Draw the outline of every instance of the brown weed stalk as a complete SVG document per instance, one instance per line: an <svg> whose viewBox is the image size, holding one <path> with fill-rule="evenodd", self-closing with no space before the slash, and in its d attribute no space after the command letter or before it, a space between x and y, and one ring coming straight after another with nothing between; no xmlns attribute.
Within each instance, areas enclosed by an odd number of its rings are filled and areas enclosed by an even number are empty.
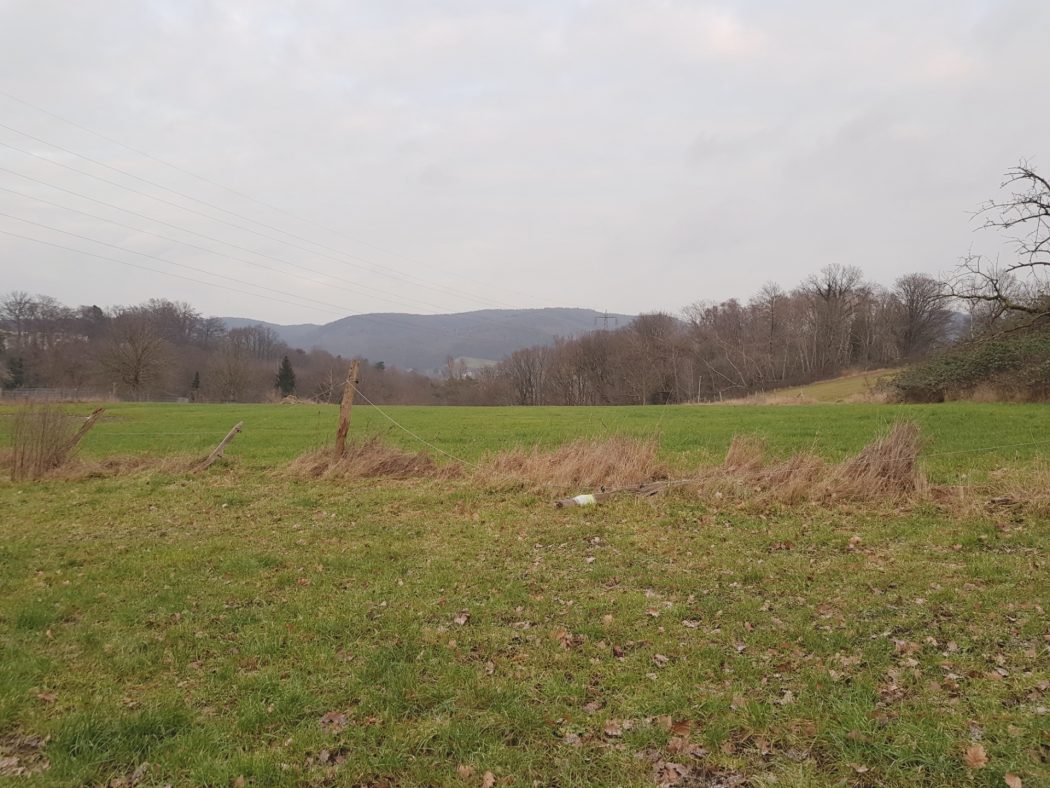
<svg viewBox="0 0 1050 788"><path fill-rule="evenodd" d="M670 478L668 468L659 457L659 445L656 439L639 439L617 436L603 439L580 439L553 449L517 448L491 454L483 458L475 472L475 478L483 483L496 486L511 486L534 490L579 492L633 485Z"/></svg>
<svg viewBox="0 0 1050 788"><path fill-rule="evenodd" d="M380 438L374 436L363 441L347 444L345 456L337 457L332 448L321 448L310 451L296 459L287 468L291 475L306 478L352 479L357 478L384 478L403 479L426 478L452 478L462 474L458 465L439 465L425 452L409 452L383 443Z"/></svg>
<svg viewBox="0 0 1050 788"><path fill-rule="evenodd" d="M39 479L51 473L69 461L75 448L74 440L80 421L66 412L63 408L48 402L34 402L16 407L11 417L10 427L11 447L6 458L12 480L18 481Z"/></svg>

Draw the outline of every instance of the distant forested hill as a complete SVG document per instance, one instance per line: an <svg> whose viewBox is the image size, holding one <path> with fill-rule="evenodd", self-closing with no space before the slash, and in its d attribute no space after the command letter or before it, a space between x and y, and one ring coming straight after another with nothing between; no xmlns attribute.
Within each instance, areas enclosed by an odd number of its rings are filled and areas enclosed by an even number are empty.
<svg viewBox="0 0 1050 788"><path fill-rule="evenodd" d="M577 336L602 326L602 313L589 309L567 308L545 308L514 310L486 310L454 314L424 315L381 313L349 316L326 324L279 325L257 320L235 317L222 318L229 329L261 324L270 327L289 345L306 349L317 347L345 357L359 356L404 368L425 371L441 368L449 356L496 361L521 348L552 343L554 338ZM632 318L625 315L610 315L609 328L626 325Z"/></svg>

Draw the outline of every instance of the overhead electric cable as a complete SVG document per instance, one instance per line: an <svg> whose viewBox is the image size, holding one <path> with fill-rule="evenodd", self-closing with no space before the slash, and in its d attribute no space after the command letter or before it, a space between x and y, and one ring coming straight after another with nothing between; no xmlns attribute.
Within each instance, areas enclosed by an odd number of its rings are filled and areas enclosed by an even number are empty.
<svg viewBox="0 0 1050 788"><path fill-rule="evenodd" d="M384 253L415 264L420 262L404 255L349 235L341 231L245 193L119 140L71 119L4 91L0 91L0 95L110 143L214 187L301 222L305 223ZM508 290L516 295L522 295L532 298L529 294ZM489 302L503 306L512 306L493 300Z"/></svg>
<svg viewBox="0 0 1050 788"><path fill-rule="evenodd" d="M131 225L48 200L39 196L29 195L19 191L0 186L0 190L13 194L22 198L32 200L64 210L79 214L103 222L185 246L202 252L236 261L285 275L290 273L271 266L267 266L255 261L221 252L176 238ZM367 286L357 284L339 277L334 277L324 272L309 268L292 262L249 250L249 252L273 259L292 267L314 274L341 281L346 281L351 287L335 286L347 292L362 291L366 294L394 304L402 303L383 295L382 291L377 291ZM139 214L135 214L152 221L157 221L185 232L198 234L193 231ZM314 279L308 280L332 288L331 284ZM221 240L203 236L219 243L223 243ZM0 171L11 172L5 168L0 167ZM51 185L40 181L36 181L45 185ZM125 210L115 206L111 206L121 210Z"/></svg>
<svg viewBox="0 0 1050 788"><path fill-rule="evenodd" d="M210 216L205 213L152 194L77 168L67 164L0 140L0 145L48 163L138 195L142 196L218 223L227 225L317 256L328 258L336 262L367 270L367 267L345 262L325 253L314 251L221 218ZM416 299L406 299L441 313L444 308L438 305ZM479 320L494 323L498 322L485 315L476 315ZM335 275L325 273L323 275L338 279ZM393 303L398 301L385 298ZM6 168L0 168L9 172ZM120 210L126 210L116 206ZM252 251L257 254L264 254Z"/></svg>
<svg viewBox="0 0 1050 788"><path fill-rule="evenodd" d="M286 300L249 292L228 286L198 279L171 272L158 270L153 268L63 245L30 236L24 235L0 228L0 233L16 238L91 257L146 271L226 290L244 295L260 298L301 308L304 304L298 304Z"/></svg>
<svg viewBox="0 0 1050 788"><path fill-rule="evenodd" d="M114 249L122 252L155 260L171 265L195 271L210 276L230 281L258 289L289 296L296 299L330 308L337 313L344 308L340 305L332 304L307 297L290 294L285 291L267 287L172 260L147 253L135 250L49 225L0 211L0 216L27 224ZM307 306L310 304L299 304L299 306Z"/></svg>
<svg viewBox="0 0 1050 788"><path fill-rule="evenodd" d="M432 284L411 275L406 275L358 256L230 210L122 169L6 124L0 123L1 128L111 171L190 201L269 230L365 264L369 272L379 272L389 277L445 294L483 304L493 303L445 286ZM238 228L310 253L326 257L359 268L363 267L299 245L278 237L271 236L231 222L190 209L180 205L105 179L98 179L183 209ZM30 155L37 155L6 143L1 143ZM73 169L84 174L91 174Z"/></svg>

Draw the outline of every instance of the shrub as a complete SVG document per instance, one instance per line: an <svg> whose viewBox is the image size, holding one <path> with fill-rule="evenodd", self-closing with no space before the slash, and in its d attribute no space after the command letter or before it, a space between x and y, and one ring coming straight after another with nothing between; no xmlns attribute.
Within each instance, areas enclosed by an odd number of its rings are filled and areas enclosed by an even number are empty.
<svg viewBox="0 0 1050 788"><path fill-rule="evenodd" d="M12 481L39 479L68 462L75 448L74 438L81 422L58 406L50 403L31 403L17 407L11 420L11 448L9 460Z"/></svg>
<svg viewBox="0 0 1050 788"><path fill-rule="evenodd" d="M1050 332L1004 335L975 342L955 348L934 359L906 370L890 384L903 402L935 402L971 396L978 387L992 388L999 398L1037 400L1046 399L1050 393Z"/></svg>

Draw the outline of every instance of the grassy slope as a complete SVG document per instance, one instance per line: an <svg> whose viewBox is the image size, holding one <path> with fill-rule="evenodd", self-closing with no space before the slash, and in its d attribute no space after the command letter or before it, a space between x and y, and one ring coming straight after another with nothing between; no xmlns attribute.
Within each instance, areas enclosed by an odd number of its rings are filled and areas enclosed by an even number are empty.
<svg viewBox="0 0 1050 788"><path fill-rule="evenodd" d="M877 369L838 377L801 386L776 390L766 396L782 399L795 397L803 401L825 403L839 403L869 394L878 383L889 378L900 371L899 369Z"/></svg>
<svg viewBox="0 0 1050 788"><path fill-rule="evenodd" d="M329 434L333 410L307 407L117 406L86 447L89 454L157 448L203 450L241 418L247 429L231 448L232 463L200 478L155 476L0 486L0 744L16 732L52 735L46 753L53 765L30 782L62 784L106 781L147 761L146 782L224 784L241 775L260 784L331 780L455 785L460 763L495 775L518 784L651 784L650 751L713 774L777 775L781 784L1001 784L1007 770L1024 776L1026 785L1046 784L1048 743L1047 584L1040 582L1050 541L1047 521L1003 512L957 519L931 508L877 511L800 507L753 513L679 494L582 510L553 511L545 496L426 482L297 482L279 477L271 467ZM470 456L518 441L554 443L574 434L658 431L669 454L720 453L735 432L762 432L777 451L814 446L831 457L857 448L901 410L878 405L833 408L392 409L394 416L442 446ZM923 424L936 451L1050 439L1046 407L958 405L902 409ZM934 473L946 478L1045 457L1046 445L930 458ZM657 714L692 723L692 739L709 752L702 760L666 751L670 734L644 720ZM962 752L978 737L991 762L981 771L967 769ZM319 720L327 711L347 714L346 728L326 731ZM354 430L379 430L379 414L360 409ZM619 738L602 734L609 719L636 722Z"/></svg>

